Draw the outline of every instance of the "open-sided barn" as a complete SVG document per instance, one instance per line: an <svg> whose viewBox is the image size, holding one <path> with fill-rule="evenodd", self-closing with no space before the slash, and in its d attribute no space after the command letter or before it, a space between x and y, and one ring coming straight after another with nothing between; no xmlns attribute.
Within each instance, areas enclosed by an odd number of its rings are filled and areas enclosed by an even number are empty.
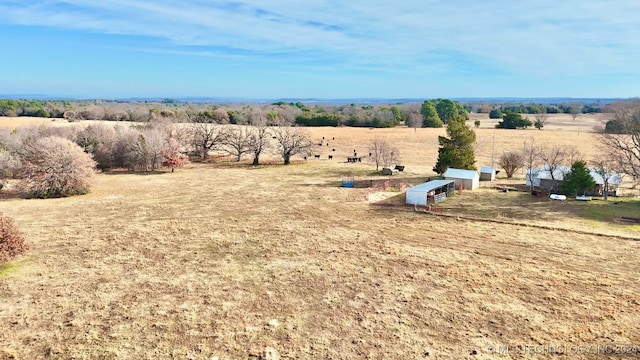
<svg viewBox="0 0 640 360"><path fill-rule="evenodd" d="M455 191L454 180L433 180L413 187L406 190L406 204L416 205L420 205L424 206L440 202L445 200L447 196L453 195Z"/></svg>

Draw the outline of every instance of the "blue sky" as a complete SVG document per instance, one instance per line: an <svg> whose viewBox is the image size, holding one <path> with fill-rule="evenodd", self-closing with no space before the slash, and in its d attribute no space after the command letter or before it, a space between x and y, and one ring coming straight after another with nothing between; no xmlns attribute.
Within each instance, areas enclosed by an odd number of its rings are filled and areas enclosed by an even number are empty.
<svg viewBox="0 0 640 360"><path fill-rule="evenodd" d="M420 98L447 97L638 97L640 91L640 1L540 0L429 0L413 1L248 0L226 1L204 0L0 0L0 94L42 94L83 98L168 97L301 98Z"/></svg>

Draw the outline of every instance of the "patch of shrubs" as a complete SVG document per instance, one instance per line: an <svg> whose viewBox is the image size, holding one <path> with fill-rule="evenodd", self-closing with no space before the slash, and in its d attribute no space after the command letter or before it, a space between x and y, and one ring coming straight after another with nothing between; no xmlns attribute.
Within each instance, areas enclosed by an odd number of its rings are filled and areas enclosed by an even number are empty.
<svg viewBox="0 0 640 360"><path fill-rule="evenodd" d="M17 256L22 254L28 250L28 245L24 242L24 238L22 234L16 226L12 218L9 217L0 212L0 264L7 262Z"/></svg>

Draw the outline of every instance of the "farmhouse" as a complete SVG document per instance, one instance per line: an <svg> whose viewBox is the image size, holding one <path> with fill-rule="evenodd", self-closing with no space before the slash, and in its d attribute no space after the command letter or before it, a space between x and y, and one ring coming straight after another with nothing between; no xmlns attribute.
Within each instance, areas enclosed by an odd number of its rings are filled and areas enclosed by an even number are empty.
<svg viewBox="0 0 640 360"><path fill-rule="evenodd" d="M427 206L433 204L443 201L449 196L453 195L455 191L455 180L433 180L413 187L406 190L406 204Z"/></svg>
<svg viewBox="0 0 640 360"><path fill-rule="evenodd" d="M492 167L481 167L480 172L480 176L479 180L482 181L495 181L496 177L496 169Z"/></svg>
<svg viewBox="0 0 640 360"><path fill-rule="evenodd" d="M546 167L542 169L526 169L526 185L531 187L531 178L533 178L533 187L548 190L555 190L559 189L560 183L564 178L564 175L569 172L571 168L567 166L562 166L555 169L552 176L551 172ZM614 196L622 181L622 174L614 173L609 177L608 181L609 191ZM604 190L604 178L593 169L589 169L590 174L597 184L597 188L592 191L595 193L602 194Z"/></svg>
<svg viewBox="0 0 640 360"><path fill-rule="evenodd" d="M479 175L477 171L473 170L468 170L449 168L444 174L444 178L447 180L455 180L455 188L458 189L463 188L461 189L473 190L479 187Z"/></svg>

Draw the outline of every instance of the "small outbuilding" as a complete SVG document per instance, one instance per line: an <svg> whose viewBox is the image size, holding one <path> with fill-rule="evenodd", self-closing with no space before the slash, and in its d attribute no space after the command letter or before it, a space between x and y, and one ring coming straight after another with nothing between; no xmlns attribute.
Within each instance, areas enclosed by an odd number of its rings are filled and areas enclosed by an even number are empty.
<svg viewBox="0 0 640 360"><path fill-rule="evenodd" d="M455 192L455 180L433 180L413 187L406 190L406 204L425 206L443 201L449 196L452 196Z"/></svg>
<svg viewBox="0 0 640 360"><path fill-rule="evenodd" d="M479 180L482 181L495 181L496 177L496 169L492 167L481 167L480 172L480 176Z"/></svg>
<svg viewBox="0 0 640 360"><path fill-rule="evenodd" d="M479 188L479 173L475 170L469 170L449 168L444 174L445 180L455 180L455 188L458 189L473 190Z"/></svg>

